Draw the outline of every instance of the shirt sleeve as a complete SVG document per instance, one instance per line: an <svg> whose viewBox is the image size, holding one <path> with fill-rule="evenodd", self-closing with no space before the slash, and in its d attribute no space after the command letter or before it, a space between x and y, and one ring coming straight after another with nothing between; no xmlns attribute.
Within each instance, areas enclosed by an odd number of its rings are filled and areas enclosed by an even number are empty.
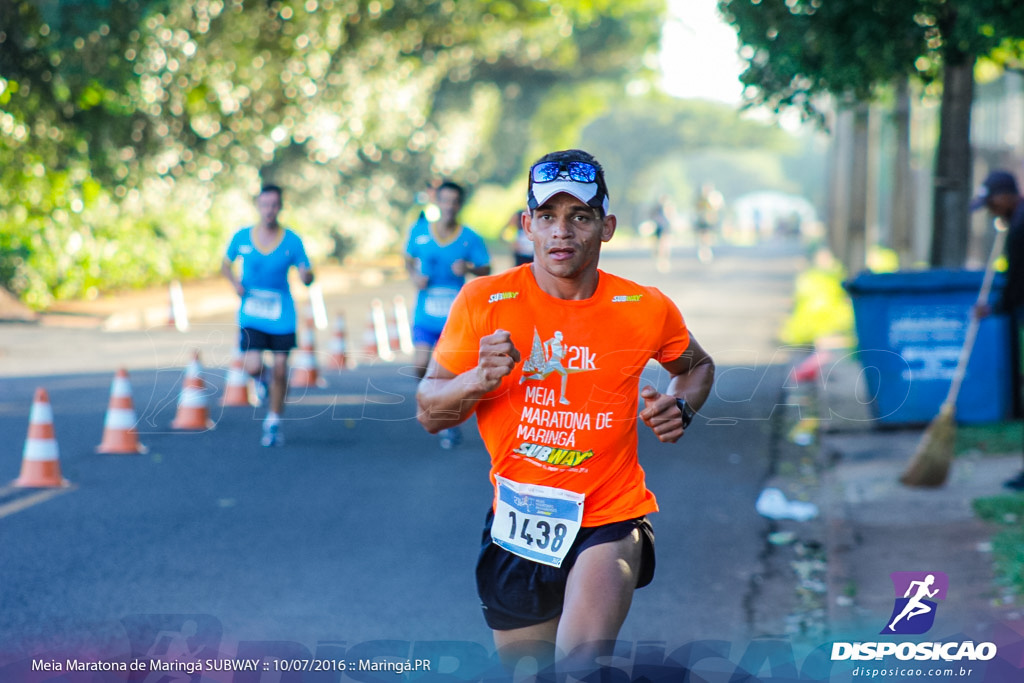
<svg viewBox="0 0 1024 683"><path fill-rule="evenodd" d="M457 375L472 369L478 364L480 335L476 328L475 321L472 316L465 288L458 295L453 304L443 330L434 350L434 359L440 366Z"/></svg>
<svg viewBox="0 0 1024 683"><path fill-rule="evenodd" d="M292 252L292 264L297 267L311 268L311 265L309 259L304 247L304 244L300 237L294 232L290 232L294 243L294 248Z"/></svg>
<svg viewBox="0 0 1024 683"><path fill-rule="evenodd" d="M408 236L405 247L405 254L413 258L418 258L418 247L416 239L428 225L422 212L414 224L410 227Z"/></svg>
<svg viewBox="0 0 1024 683"><path fill-rule="evenodd" d="M470 246L470 262L477 266L484 266L490 264L489 252L483 239L477 233L473 232L473 239Z"/></svg>
<svg viewBox="0 0 1024 683"><path fill-rule="evenodd" d="M667 363L678 359L689 347L690 335L682 315L675 303L665 295L659 291L664 308L663 323L660 335L660 345L654 359L661 363Z"/></svg>
<svg viewBox="0 0 1024 683"><path fill-rule="evenodd" d="M225 257L228 261L233 262L236 260L239 254L239 250L242 240L243 230L237 230L234 234L229 242L227 249L225 253Z"/></svg>

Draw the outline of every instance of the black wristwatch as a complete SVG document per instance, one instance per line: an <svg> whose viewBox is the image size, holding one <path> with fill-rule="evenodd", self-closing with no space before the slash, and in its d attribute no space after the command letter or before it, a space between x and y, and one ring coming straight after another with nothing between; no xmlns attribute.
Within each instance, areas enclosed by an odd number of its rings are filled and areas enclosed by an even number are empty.
<svg viewBox="0 0 1024 683"><path fill-rule="evenodd" d="M676 403L680 410L682 425L684 430L689 427L695 415L695 411L690 407L685 399L677 398Z"/></svg>

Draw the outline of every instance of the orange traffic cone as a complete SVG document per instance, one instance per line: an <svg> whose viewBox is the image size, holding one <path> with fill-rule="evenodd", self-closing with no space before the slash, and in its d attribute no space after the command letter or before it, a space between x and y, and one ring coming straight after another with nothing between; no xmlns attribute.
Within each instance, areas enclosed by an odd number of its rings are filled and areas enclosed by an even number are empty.
<svg viewBox="0 0 1024 683"><path fill-rule="evenodd" d="M315 325L312 318L307 317L304 321L304 325L299 334L299 346L292 365L289 381L290 386L297 387L308 387L317 385L319 377L314 348L315 344Z"/></svg>
<svg viewBox="0 0 1024 683"><path fill-rule="evenodd" d="M210 418L207 403L207 392L205 383L201 376L202 368L199 359L199 352L196 351L192 362L187 369L184 378L182 391L179 398L176 416L171 425L173 429L192 430L205 430L213 428L214 424Z"/></svg>
<svg viewBox="0 0 1024 683"><path fill-rule="evenodd" d="M401 349L401 343L397 321L394 315L387 315L387 326L388 346L392 353L399 352Z"/></svg>
<svg viewBox="0 0 1024 683"><path fill-rule="evenodd" d="M255 403L251 400L248 384L248 377L244 370L243 352L237 350L231 363L227 376L225 390L220 402L220 406L231 407L246 407L251 406Z"/></svg>
<svg viewBox="0 0 1024 683"><path fill-rule="evenodd" d="M13 482L14 487L33 488L69 487L69 482L62 477L59 461L59 450L55 437L53 425L53 414L47 392L42 388L37 388L31 412L27 438L24 446L22 466L19 478Z"/></svg>
<svg viewBox="0 0 1024 683"><path fill-rule="evenodd" d="M118 369L111 387L111 394L106 415L102 443L96 447L96 453L107 454L143 454L147 452L146 447L140 444L136 427L137 419L134 411L130 384L127 373L124 369Z"/></svg>
<svg viewBox="0 0 1024 683"><path fill-rule="evenodd" d="M347 333L344 313L339 313L336 319L334 327L334 332L329 347L332 359L337 369L341 370L345 368L347 364L347 342L346 337Z"/></svg>
<svg viewBox="0 0 1024 683"><path fill-rule="evenodd" d="M367 320L362 339L362 347L361 352L366 358L371 360L377 356L378 346L373 313L371 309L367 316Z"/></svg>

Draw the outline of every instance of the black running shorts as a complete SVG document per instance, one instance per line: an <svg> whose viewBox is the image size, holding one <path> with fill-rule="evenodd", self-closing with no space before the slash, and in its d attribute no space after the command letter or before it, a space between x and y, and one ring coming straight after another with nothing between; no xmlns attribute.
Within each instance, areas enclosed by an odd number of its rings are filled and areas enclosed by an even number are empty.
<svg viewBox="0 0 1024 683"><path fill-rule="evenodd" d="M240 332L239 347L242 352L253 350L261 351L266 350L276 352L287 352L296 347L296 336L295 332L284 334L271 334L251 328L243 327Z"/></svg>
<svg viewBox="0 0 1024 683"><path fill-rule="evenodd" d="M622 539L636 529L640 531L642 542L642 557L637 588L644 587L652 581L655 567L654 532L646 517L617 522L595 527L581 528L561 567L545 565L518 556L492 543L490 532L494 510L489 510L486 519L476 571L477 586L485 619L490 628L496 630L510 630L539 624L558 617L562 613L567 577L580 553L589 547Z"/></svg>

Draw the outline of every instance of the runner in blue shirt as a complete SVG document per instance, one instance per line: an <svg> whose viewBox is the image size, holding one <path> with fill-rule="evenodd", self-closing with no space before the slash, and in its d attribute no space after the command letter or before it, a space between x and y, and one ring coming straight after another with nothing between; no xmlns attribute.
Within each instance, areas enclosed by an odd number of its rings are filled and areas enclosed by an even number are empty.
<svg viewBox="0 0 1024 683"><path fill-rule="evenodd" d="M282 206L283 190L275 185L265 185L255 199L260 221L255 225L238 230L231 239L222 264L222 273L231 282L241 301L238 319L240 328L239 348L244 354L244 370L254 378L261 403L269 396L269 409L263 424L262 446L283 445L280 423L287 392L289 351L296 346L296 312L288 281L290 267L296 267L303 283L308 286L312 283L314 276L302 242L298 235L277 222ZM263 351L271 351L274 359L269 372L263 361ZM234 261L242 258L241 279L234 273Z"/></svg>
<svg viewBox="0 0 1024 683"><path fill-rule="evenodd" d="M465 190L455 182L445 181L438 187L436 195L440 216L433 224L422 217L412 226L406 248L406 268L418 292L413 324L413 339L415 347L414 364L418 377L422 378L456 295L465 283L467 274L481 276L490 274L491 270L489 255L483 239L469 227L461 224L458 219L465 197ZM457 444L461 436L457 427L441 432L441 446L449 449Z"/></svg>

